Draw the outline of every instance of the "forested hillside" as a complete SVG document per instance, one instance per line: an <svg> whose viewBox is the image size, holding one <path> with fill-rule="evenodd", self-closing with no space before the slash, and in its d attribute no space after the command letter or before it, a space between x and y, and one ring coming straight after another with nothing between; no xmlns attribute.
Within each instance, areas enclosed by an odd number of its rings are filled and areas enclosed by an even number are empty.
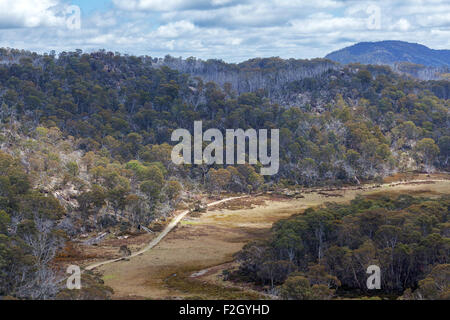
<svg viewBox="0 0 450 320"><path fill-rule="evenodd" d="M226 82L222 87L212 82L205 82L165 67L154 67L151 59L100 52L91 54L63 53L59 58L49 55L41 56L20 52L3 50L1 54L3 63L0 68L2 119L5 129L20 125L16 132L29 136L36 134L36 127L60 131L63 139L74 137L74 147L84 153L90 151L124 163L136 159L149 163L160 162L170 174L184 174L196 178L205 174L205 170L194 168L171 168L167 154L171 131L177 128L192 129L194 120L202 119L205 128L279 128L281 132L281 173L273 179L288 178L292 183L309 184L328 180L346 182L353 181L354 177L370 179L397 171L415 169L431 171L435 168L446 168L448 164L448 113L449 81L422 82L398 77L386 67L351 65L339 69L329 68L308 76L306 71L298 80L289 73L277 72L286 76L285 83L279 82L279 94L289 103L281 104L272 99L263 85L256 85L239 94ZM252 67L262 78L270 61L274 70L285 61L267 59ZM301 62L314 70L317 62ZM270 71L266 81L272 79Z"/></svg>
<svg viewBox="0 0 450 320"><path fill-rule="evenodd" d="M449 278L450 274L449 253L449 198L431 199L414 197L407 195L391 195L385 194L367 197L358 197L348 205L331 204L317 209L307 209L304 213L276 223L272 229L271 236L268 241L249 243L237 256L241 267L232 276L265 285L269 285L273 292L285 299L313 300L330 299L334 297L391 296L407 299L438 299L448 300L450 296ZM367 276L366 271L369 265L381 265L381 290L369 291L366 285Z"/></svg>
<svg viewBox="0 0 450 320"><path fill-rule="evenodd" d="M283 89L289 83L302 80L306 78L313 78L318 77L332 70L338 70L338 64L329 60L322 59L304 60L272 58L268 59L255 58L238 64L232 64L226 63L220 60L209 60L205 61L192 57L185 60L181 58L175 58L167 55L164 59L156 59L152 60L155 67L165 66L190 75L193 77L199 77L206 82L213 82L222 86L226 85L239 94L260 90L264 90L267 97L271 98L272 101L281 101L286 98L286 93ZM285 102L290 103L289 98Z"/></svg>
<svg viewBox="0 0 450 320"><path fill-rule="evenodd" d="M32 188L32 180L18 160L0 150L0 297L9 296L22 299L49 299L57 297L63 299L69 295L68 290L64 290L65 280L64 272L55 263L55 259L65 247L65 242L71 239L77 229L72 224L69 211L61 205L56 198L44 192ZM104 286L96 277L85 273L84 289L76 293L72 292L72 298L78 299L83 298L91 299L106 298L111 294L110 289Z"/></svg>
<svg viewBox="0 0 450 320"><path fill-rule="evenodd" d="M355 63L378 65L389 65L397 72L409 75L422 80L436 80L448 77L450 70L450 50L434 50L420 44L401 41L381 41L377 42L361 42L328 54L325 58L344 64Z"/></svg>
<svg viewBox="0 0 450 320"><path fill-rule="evenodd" d="M289 186L343 185L378 180L390 174L415 170L428 172L448 170L450 147L449 118L449 81L419 81L399 76L385 66L339 65L323 60L306 61L273 59L255 59L234 66L215 61L197 64L193 59L182 63L182 69L193 76L167 67L157 59L116 54L102 51L89 54L78 52L42 55L12 49L0 49L0 236L1 242L0 271L7 282L0 283L0 295L11 294L21 297L50 297L57 291L51 284L46 291L37 290L49 271L48 263L63 245L64 240L94 230L120 225L125 229L130 226L148 225L158 218L168 216L189 192L252 192ZM248 128L280 129L280 171L276 176L261 177L258 166L175 166L170 159L170 137L173 130L180 128L192 129L195 120L203 120L203 128L227 129ZM24 273L39 285L25 289L19 275ZM44 255L32 248L49 241ZM167 58L166 65L178 63Z"/></svg>
<svg viewBox="0 0 450 320"><path fill-rule="evenodd" d="M358 62L364 64L377 64L392 65L399 62L406 62L433 67L450 67L450 50L434 50L420 44L401 41L397 41L387 40L388 41L370 42L361 42L328 54L325 58L345 64Z"/></svg>

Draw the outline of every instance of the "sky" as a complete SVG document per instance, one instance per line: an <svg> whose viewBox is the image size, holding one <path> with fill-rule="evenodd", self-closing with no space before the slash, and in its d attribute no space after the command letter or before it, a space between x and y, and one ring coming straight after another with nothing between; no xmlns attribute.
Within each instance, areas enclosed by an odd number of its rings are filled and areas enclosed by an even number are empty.
<svg viewBox="0 0 450 320"><path fill-rule="evenodd" d="M228 62L237 62L256 57L309 58L322 57L335 50L363 41L398 40L420 43L434 49L450 49L450 0L384 0L376 1L354 0L158 0L0 0L0 47L24 49L41 53L53 50L57 52L81 49L86 52L102 49L115 52L156 57L163 57L168 54L173 56L222 59Z"/></svg>

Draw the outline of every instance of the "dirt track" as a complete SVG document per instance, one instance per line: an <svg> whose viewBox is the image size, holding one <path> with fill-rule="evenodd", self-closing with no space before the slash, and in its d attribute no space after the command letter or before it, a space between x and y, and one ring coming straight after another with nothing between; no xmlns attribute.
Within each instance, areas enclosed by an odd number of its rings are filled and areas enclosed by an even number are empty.
<svg viewBox="0 0 450 320"><path fill-rule="evenodd" d="M169 299L194 297L209 298L220 298L219 294L225 294L229 289L220 286L224 285L219 276L221 268L214 268L215 273L207 272L201 273L194 277L190 277L193 273L232 261L234 253L238 252L248 241L266 236L273 222L300 212L304 209L331 201L344 202L351 200L357 195L381 192L398 192L407 191L413 194L437 195L450 193L450 180L437 180L433 182L423 181L405 184L387 184L375 189L332 191L337 197L324 196L317 193L305 194L305 198L288 200L264 196L257 197L257 204L252 206L253 198L237 200L243 209L234 210L213 208L198 218L184 218L186 214L177 218L178 226L174 225L156 243L152 241L146 248L135 253L129 261L122 260L92 265L102 273L106 284L115 290L114 298L134 299ZM237 298L248 298L248 296L233 292Z"/></svg>
<svg viewBox="0 0 450 320"><path fill-rule="evenodd" d="M156 238L152 239L150 243L144 248L135 253L134 253L126 258L129 259L136 257L150 250L154 247L159 244L159 243L169 232L173 230L184 217L191 211L185 210L176 216L164 229ZM98 267L119 261L123 258L116 258L118 259L113 259L95 263L84 268L87 270L92 270ZM210 203L206 206L210 207L224 203L230 201L246 197L244 196L242 197L232 197Z"/></svg>

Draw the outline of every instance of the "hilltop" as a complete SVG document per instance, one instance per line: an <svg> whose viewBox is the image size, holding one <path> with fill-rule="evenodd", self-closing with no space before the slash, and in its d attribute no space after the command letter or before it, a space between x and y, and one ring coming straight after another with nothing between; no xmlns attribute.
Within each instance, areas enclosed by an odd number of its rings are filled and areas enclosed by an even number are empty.
<svg viewBox="0 0 450 320"><path fill-rule="evenodd" d="M384 65L393 65L397 63L405 62L432 67L450 67L450 50L434 50L420 44L401 41L390 41L370 42L361 42L328 54L325 58L344 64L354 63Z"/></svg>

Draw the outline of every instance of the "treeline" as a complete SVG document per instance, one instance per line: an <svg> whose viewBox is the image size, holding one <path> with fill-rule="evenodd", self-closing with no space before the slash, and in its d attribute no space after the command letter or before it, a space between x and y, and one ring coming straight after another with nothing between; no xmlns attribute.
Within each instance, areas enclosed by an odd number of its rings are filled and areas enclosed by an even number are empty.
<svg viewBox="0 0 450 320"><path fill-rule="evenodd" d="M51 196L32 189L28 175L18 161L10 156L0 151L0 296L12 296L20 298L45 299L53 297L59 292L60 288L57 282L57 275L51 265L52 261L58 250L62 248L65 240L65 233L57 226L65 211L57 200Z"/></svg>
<svg viewBox="0 0 450 320"><path fill-rule="evenodd" d="M337 63L323 59L301 60L294 59L268 58L263 59L259 58L251 59L242 63L234 64L226 63L220 60L209 60L205 61L191 57L187 59L177 58L167 56L163 59L154 59L151 64L156 67L165 66L190 75L193 77L199 77L206 82L213 82L221 86L226 85L238 94L263 90L271 100L283 98L280 94L285 86L294 81L299 81L306 78L312 78L319 77L326 73L339 68Z"/></svg>
<svg viewBox="0 0 450 320"><path fill-rule="evenodd" d="M170 146L166 144L152 147L152 153L160 156L156 157L146 157L143 161L133 160L123 163L116 161L109 155L101 152L95 153L91 151L83 153L75 148L77 143L72 139L66 139L58 128L37 127L35 133L29 137L23 136L0 135L0 141L5 145L9 145L8 151L21 161L16 163L26 168L30 180L35 189L54 195L65 208L67 212L64 218L65 231L71 236L96 230L100 230L123 223L123 228L137 227L141 224L147 225L158 217L165 217L172 212L180 200L184 188L178 180L173 180L165 167L170 165Z"/></svg>
<svg viewBox="0 0 450 320"><path fill-rule="evenodd" d="M278 222L272 227L270 240L250 243L237 255L240 266L234 277L254 282L261 285L269 285L273 292L286 299L329 299L335 297L388 296L401 296L405 299L450 299L450 273L449 254L450 247L449 220L450 198L446 196L438 199L420 198L407 195L384 195L384 194L357 198L348 205L331 204L315 209L308 209L303 213ZM365 273L370 265L378 265L381 269L381 290L369 291L365 282L369 275Z"/></svg>
<svg viewBox="0 0 450 320"><path fill-rule="evenodd" d="M14 299L105 299L111 298L112 289L104 285L97 275L87 272L83 274L82 289L70 291L66 287L67 274L63 264L56 264L55 260L67 251L67 242L71 240L74 229L69 213L56 198L49 193L32 188L33 177L27 173L24 167L18 159L0 151L0 298L8 297Z"/></svg>

